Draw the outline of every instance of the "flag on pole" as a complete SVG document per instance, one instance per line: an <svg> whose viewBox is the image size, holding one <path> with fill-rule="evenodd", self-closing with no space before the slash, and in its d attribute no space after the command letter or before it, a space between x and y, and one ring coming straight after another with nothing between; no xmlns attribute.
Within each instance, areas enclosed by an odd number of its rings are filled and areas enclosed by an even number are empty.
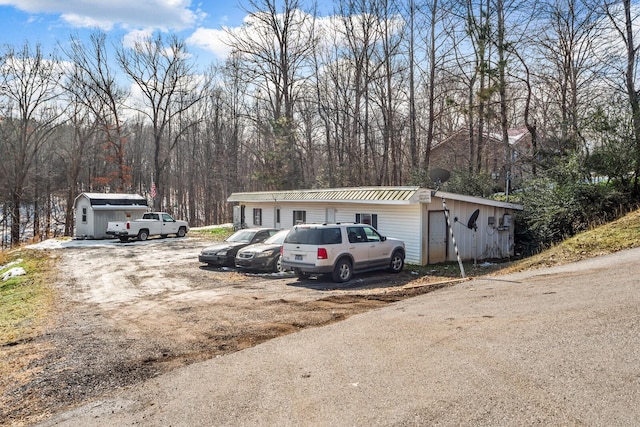
<svg viewBox="0 0 640 427"><path fill-rule="evenodd" d="M156 196L156 187L155 182L152 182L151 187L150 194L153 200Z"/></svg>

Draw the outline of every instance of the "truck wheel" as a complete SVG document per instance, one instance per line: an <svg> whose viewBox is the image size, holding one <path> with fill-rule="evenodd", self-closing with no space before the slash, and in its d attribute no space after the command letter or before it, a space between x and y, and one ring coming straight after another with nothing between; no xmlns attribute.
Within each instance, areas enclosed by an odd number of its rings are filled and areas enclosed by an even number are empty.
<svg viewBox="0 0 640 427"><path fill-rule="evenodd" d="M178 237L184 237L186 235L186 231L184 227L180 227L176 235Z"/></svg>
<svg viewBox="0 0 640 427"><path fill-rule="evenodd" d="M399 251L395 251L392 256L391 259L389 266L389 271L393 273L399 273L402 271L404 264L404 258L401 252Z"/></svg>
<svg viewBox="0 0 640 427"><path fill-rule="evenodd" d="M139 231L138 238L139 241L143 241L147 240L148 236L148 231L144 229Z"/></svg>
<svg viewBox="0 0 640 427"><path fill-rule="evenodd" d="M353 272L351 262L345 258L341 258L337 263L335 267L332 275L332 279L336 282L341 283L348 282L352 277Z"/></svg>

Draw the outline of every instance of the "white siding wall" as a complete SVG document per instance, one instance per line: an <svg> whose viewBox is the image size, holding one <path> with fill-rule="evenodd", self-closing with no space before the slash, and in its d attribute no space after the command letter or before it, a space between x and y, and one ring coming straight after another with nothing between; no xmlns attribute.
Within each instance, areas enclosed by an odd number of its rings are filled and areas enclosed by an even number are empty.
<svg viewBox="0 0 640 427"><path fill-rule="evenodd" d="M421 257L420 250L421 246L420 229L421 231L420 204L400 205L351 204L342 204L337 206L336 217L336 222L354 222L356 213L369 213L378 215L377 222L377 229L383 235L404 241L406 250L406 262L412 264L419 264Z"/></svg>
<svg viewBox="0 0 640 427"><path fill-rule="evenodd" d="M420 233L421 227L420 204L404 205L385 205L350 203L337 203L333 205L321 203L294 203L278 202L281 212L281 228L289 228L293 226L293 211L306 211L306 223L321 223L326 222L327 208L335 208L335 222L355 222L356 213L369 213L378 215L378 229L382 235L404 240L406 249L406 263L420 263L420 250L421 246ZM263 226L272 227L275 222L274 214L276 203L264 202L266 203L245 203L245 210L246 222L249 227L253 227L253 208L260 206L263 210Z"/></svg>
<svg viewBox="0 0 640 427"><path fill-rule="evenodd" d="M93 212L91 208L89 200L85 197L83 197L78 200L76 204L75 221L75 236L80 237L88 237L93 235ZM85 207L87 211L87 221L85 222L82 221L82 211Z"/></svg>
<svg viewBox="0 0 640 427"><path fill-rule="evenodd" d="M503 208L488 206L483 206L462 201L445 200L450 213L450 219L454 235L460 255L463 260L502 258L513 255L513 240L514 236L513 225L508 228L500 227L503 216L507 211ZM480 210L477 222L477 232L467 227L468 220L476 209ZM454 245L450 239L448 257L449 261L456 261ZM438 206L437 199L430 205L430 209L437 210L442 209L441 202ZM494 225L489 225L489 217L493 217ZM453 221L456 216L458 221Z"/></svg>

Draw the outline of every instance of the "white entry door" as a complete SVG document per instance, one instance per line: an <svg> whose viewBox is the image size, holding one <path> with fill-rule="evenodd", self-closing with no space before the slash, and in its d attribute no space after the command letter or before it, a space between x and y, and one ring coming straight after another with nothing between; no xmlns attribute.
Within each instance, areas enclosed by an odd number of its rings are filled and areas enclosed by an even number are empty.
<svg viewBox="0 0 640 427"><path fill-rule="evenodd" d="M428 251L428 264L433 264L445 262L447 259L447 255L448 233L446 219L444 211L429 211Z"/></svg>

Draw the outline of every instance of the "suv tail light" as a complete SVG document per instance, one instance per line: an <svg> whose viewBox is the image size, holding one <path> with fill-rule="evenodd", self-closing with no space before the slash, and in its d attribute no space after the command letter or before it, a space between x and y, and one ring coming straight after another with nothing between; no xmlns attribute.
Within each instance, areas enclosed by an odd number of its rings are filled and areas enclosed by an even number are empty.
<svg viewBox="0 0 640 427"><path fill-rule="evenodd" d="M280 246L280 255L283 255L284 249L283 251L283 246Z"/></svg>
<svg viewBox="0 0 640 427"><path fill-rule="evenodd" d="M317 259L328 259L328 257L327 250L324 248L318 248L317 251Z"/></svg>
<svg viewBox="0 0 640 427"><path fill-rule="evenodd" d="M126 222L126 228L127 230L130 229L130 222Z"/></svg>

